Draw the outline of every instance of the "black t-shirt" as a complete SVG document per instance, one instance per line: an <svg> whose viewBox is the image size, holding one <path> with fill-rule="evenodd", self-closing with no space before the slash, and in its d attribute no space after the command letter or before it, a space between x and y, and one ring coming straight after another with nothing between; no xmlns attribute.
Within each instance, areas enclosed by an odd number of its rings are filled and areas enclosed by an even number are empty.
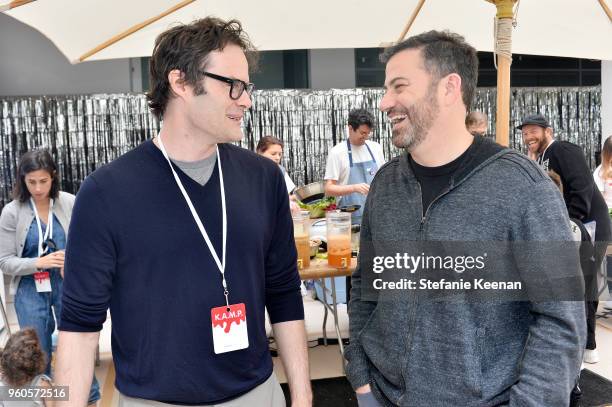
<svg viewBox="0 0 612 407"><path fill-rule="evenodd" d="M420 165L414 161L411 155L408 156L409 162L417 180L421 187L423 211L423 216L434 199L443 193L449 187L451 179L455 172L459 169L469 152L473 148L474 144L473 142L466 151L453 161L438 167L428 167Z"/></svg>

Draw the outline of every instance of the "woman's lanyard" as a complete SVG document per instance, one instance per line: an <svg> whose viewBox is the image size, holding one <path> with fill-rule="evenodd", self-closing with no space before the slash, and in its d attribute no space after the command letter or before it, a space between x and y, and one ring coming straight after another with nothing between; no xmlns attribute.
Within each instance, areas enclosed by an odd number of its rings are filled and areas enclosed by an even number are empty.
<svg viewBox="0 0 612 407"><path fill-rule="evenodd" d="M48 218L47 221L47 226L43 237L42 227L39 215L34 200L30 197L31 204L33 208L37 224L38 234L38 257L42 256L44 252L42 247L44 242L48 239L52 239L53 235L53 208L54 200L50 198Z"/></svg>
<svg viewBox="0 0 612 407"><path fill-rule="evenodd" d="M228 297L229 293L225 276L226 252L227 228L227 219L224 184L218 145L216 149L220 186L222 209L222 260L220 260L212 244L201 220L195 209L195 208L180 179L173 167L162 141L161 134L158 134L158 140L159 146L162 153L166 159L169 165L175 180L184 197L194 219L217 265L222 277L222 283L227 306L229 307L229 301Z"/></svg>

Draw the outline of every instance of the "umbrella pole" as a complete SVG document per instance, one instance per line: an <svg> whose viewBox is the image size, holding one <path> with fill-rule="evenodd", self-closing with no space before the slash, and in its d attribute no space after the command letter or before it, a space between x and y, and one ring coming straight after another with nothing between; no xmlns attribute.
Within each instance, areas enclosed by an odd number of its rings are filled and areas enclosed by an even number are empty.
<svg viewBox="0 0 612 407"><path fill-rule="evenodd" d="M71 61L72 64L81 62L104 49L116 43L134 33L170 14L194 2L196 0L184 0L174 6L166 10L160 14L135 25L121 33L102 43L79 57L77 61Z"/></svg>
<svg viewBox="0 0 612 407"><path fill-rule="evenodd" d="M404 29L400 35L397 41L397 43L403 41L405 37L415 20L423 6L426 0L419 0L419 2L415 8Z"/></svg>
<svg viewBox="0 0 612 407"><path fill-rule="evenodd" d="M511 59L504 56L498 57L497 97L496 131L496 141L503 146L509 146L509 122L510 80L510 71Z"/></svg>
<svg viewBox="0 0 612 407"><path fill-rule="evenodd" d="M497 59L497 103L496 126L496 141L503 146L509 146L510 97L510 82L511 46L512 24L514 16L513 7L516 0L486 0L495 4L497 8L496 22L495 27L495 52Z"/></svg>

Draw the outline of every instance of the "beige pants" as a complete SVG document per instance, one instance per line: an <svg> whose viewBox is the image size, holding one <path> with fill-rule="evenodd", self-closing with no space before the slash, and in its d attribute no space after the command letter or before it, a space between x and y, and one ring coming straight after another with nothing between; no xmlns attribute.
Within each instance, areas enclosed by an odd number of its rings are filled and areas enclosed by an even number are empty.
<svg viewBox="0 0 612 407"><path fill-rule="evenodd" d="M214 407L285 407L286 405L284 394L274 373L266 380L266 381L245 394L237 398L227 402L219 404L215 404ZM118 407L145 407L149 406L168 407L175 405L149 400L133 398L120 394L119 399Z"/></svg>

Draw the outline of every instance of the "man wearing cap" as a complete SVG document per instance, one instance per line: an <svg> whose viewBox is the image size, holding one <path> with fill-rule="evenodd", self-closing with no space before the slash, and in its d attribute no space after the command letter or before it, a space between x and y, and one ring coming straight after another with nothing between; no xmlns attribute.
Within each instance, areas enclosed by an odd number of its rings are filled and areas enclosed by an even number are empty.
<svg viewBox="0 0 612 407"><path fill-rule="evenodd" d="M529 150L528 154L542 166L545 171L553 171L560 176L563 187L563 195L569 214L570 218L578 220L584 224L595 222L595 261L591 263L592 270L584 270L585 275L595 277L605 254L607 243L611 238L611 228L607 205L602 195L596 186L582 150L578 145L565 141L553 139L553 130L545 117L539 114L534 114L526 117L517 129L522 131L523 140ZM596 351L595 332L595 315L598 305L598 301L586 301L587 323L587 341L584 361L588 363L596 363L600 360ZM587 299L597 300L597 289L596 280L587 285Z"/></svg>

